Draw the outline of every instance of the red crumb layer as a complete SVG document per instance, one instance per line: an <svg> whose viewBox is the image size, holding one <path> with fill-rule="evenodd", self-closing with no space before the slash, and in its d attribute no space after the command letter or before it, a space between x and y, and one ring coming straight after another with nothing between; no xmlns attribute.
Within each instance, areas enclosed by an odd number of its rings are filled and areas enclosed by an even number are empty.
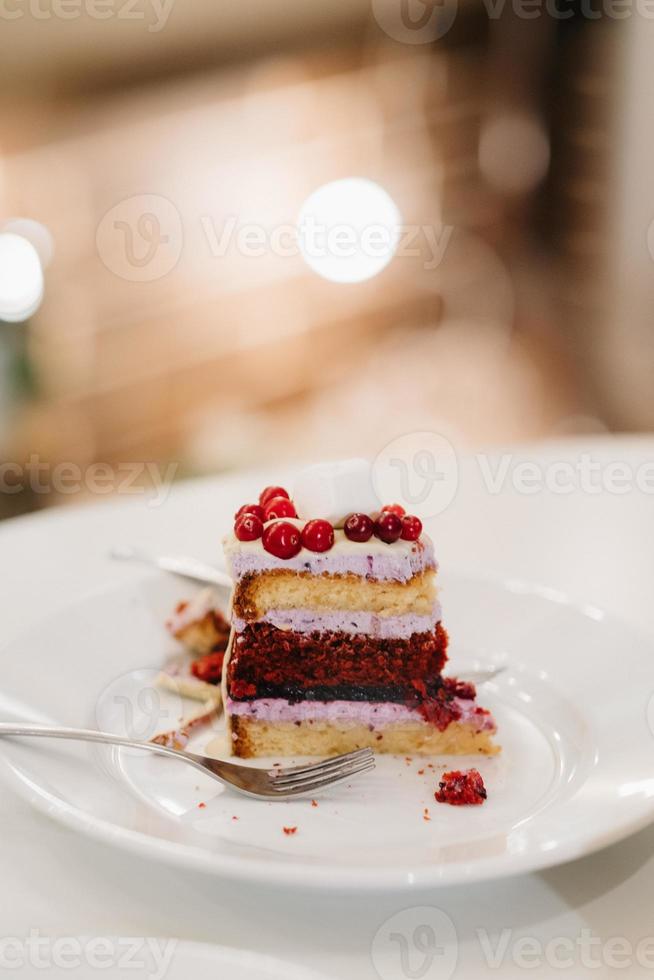
<svg viewBox="0 0 654 980"><path fill-rule="evenodd" d="M228 681L231 685L237 681L253 686L282 687L287 685L308 689L330 686L391 687L399 683L408 684L414 679L427 683L439 677L447 659L448 635L440 623L433 632L414 634L408 639L380 639L367 636L326 631L303 634L280 630L269 624L261 623L248 626L236 639L228 670Z"/></svg>
<svg viewBox="0 0 654 980"><path fill-rule="evenodd" d="M453 771L444 773L439 784L439 789L435 794L436 802L445 803L456 806L465 805L481 805L487 799L487 793L480 773L475 768L463 771Z"/></svg>

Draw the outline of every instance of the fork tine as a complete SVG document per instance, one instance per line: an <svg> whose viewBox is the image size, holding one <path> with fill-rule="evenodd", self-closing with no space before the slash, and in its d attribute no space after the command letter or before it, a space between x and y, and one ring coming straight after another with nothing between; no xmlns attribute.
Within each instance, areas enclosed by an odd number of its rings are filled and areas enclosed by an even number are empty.
<svg viewBox="0 0 654 980"><path fill-rule="evenodd" d="M364 758L370 758L372 754L370 749L360 749L349 753L325 759L305 765L280 769L276 771L273 777L276 780L280 780L329 771L331 769L336 768L351 761L354 762Z"/></svg>
<svg viewBox="0 0 654 980"><path fill-rule="evenodd" d="M360 765L346 772L340 772L336 775L329 776L321 779L315 779L305 784L299 785L294 784L284 787L272 787L272 792L281 798L291 796L307 795L336 784L350 779L365 772L373 771L375 768L374 760Z"/></svg>
<svg viewBox="0 0 654 980"><path fill-rule="evenodd" d="M361 752L354 756L336 757L302 771L297 772L292 770L280 770L280 775L272 777L278 785L288 785L298 782L302 782L336 773L342 769L354 766L362 762L366 762L373 758L372 753L368 752Z"/></svg>
<svg viewBox="0 0 654 980"><path fill-rule="evenodd" d="M350 752L335 756L320 759L317 761L290 767L285 767L279 771L283 773L300 773L304 771L308 771L325 765L329 763L341 761L360 756L364 754L368 754L371 750L367 748L361 748Z"/></svg>
<svg viewBox="0 0 654 980"><path fill-rule="evenodd" d="M334 780L342 776L346 776L358 770L363 766L374 765L374 759L371 757L349 762L339 767L326 771L284 780L274 779L272 781L274 787L283 790L305 787L313 785L324 780Z"/></svg>

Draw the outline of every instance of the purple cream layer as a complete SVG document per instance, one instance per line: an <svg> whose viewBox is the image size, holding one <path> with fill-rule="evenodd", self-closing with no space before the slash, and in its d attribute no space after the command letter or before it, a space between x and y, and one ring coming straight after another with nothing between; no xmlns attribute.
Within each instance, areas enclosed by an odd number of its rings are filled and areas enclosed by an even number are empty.
<svg viewBox="0 0 654 980"><path fill-rule="evenodd" d="M429 615L407 614L385 617L367 611L315 611L302 609L286 610L269 610L260 621L269 623L279 629L302 633L329 631L351 634L363 634L380 639L405 639L416 633L431 632L441 619L441 604L436 603L433 613ZM237 632L243 632L248 625L246 621L234 616L231 623Z"/></svg>
<svg viewBox="0 0 654 980"><path fill-rule="evenodd" d="M246 574L259 573L280 569L319 575L325 573L335 575L351 574L370 579L405 582L427 569L436 569L433 544L425 534L418 542L399 541L393 544L383 544L375 539L365 543L349 542L339 529L336 533L336 544L329 552L315 553L303 548L295 558L282 560L264 551L260 541L252 542L238 542L232 537L225 540L225 551L232 575L237 580Z"/></svg>
<svg viewBox="0 0 654 980"><path fill-rule="evenodd" d="M273 723L293 723L313 720L339 724L361 724L375 727L401 723L414 722L426 724L420 712L399 704L387 702L382 703L346 701L320 702L307 701L291 704L283 699L260 699L244 703L227 698L227 714ZM477 702L455 698L455 702L461 709L460 723L474 725L476 731L493 731L497 728L491 714L475 714Z"/></svg>

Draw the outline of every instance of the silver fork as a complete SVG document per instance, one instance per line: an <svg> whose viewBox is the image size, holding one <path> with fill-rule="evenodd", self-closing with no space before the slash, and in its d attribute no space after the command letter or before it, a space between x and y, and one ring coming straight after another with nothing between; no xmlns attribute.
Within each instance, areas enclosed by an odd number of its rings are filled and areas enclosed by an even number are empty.
<svg viewBox="0 0 654 980"><path fill-rule="evenodd" d="M114 547L110 552L110 557L117 560L135 562L150 565L164 571L168 572L206 584L211 584L231 590L233 583L230 576L219 569L191 557L180 555L152 555L139 549L131 547Z"/></svg>
<svg viewBox="0 0 654 980"><path fill-rule="evenodd" d="M141 749L181 760L247 796L269 800L281 800L303 795L313 795L335 784L375 768L374 756L370 749L362 749L315 763L291 767L267 769L247 767L214 759L150 742L143 742L108 733L91 730L8 723L0 723L0 737L31 736L85 741L124 747Z"/></svg>

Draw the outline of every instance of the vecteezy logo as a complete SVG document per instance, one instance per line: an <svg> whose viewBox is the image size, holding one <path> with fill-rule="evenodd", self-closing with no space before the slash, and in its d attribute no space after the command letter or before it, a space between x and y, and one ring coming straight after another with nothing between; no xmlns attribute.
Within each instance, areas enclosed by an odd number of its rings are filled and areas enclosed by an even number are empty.
<svg viewBox="0 0 654 980"><path fill-rule="evenodd" d="M432 517L444 511L455 497L458 486L458 462L454 447L443 435L431 432L415 432L401 436L390 443L375 457L372 468L372 479L375 492L381 504L399 502L409 511L418 511L422 517Z"/></svg>
<svg viewBox="0 0 654 980"><path fill-rule="evenodd" d="M400 42L414 45L430 43L444 36L452 26L457 16L457 0L372 0L373 13L380 27L389 37Z"/></svg>
<svg viewBox="0 0 654 980"><path fill-rule="evenodd" d="M458 958L458 939L455 926L451 918L438 907L425 906L406 909L386 921L378 930L372 942L371 955L374 968L382 980L450 980L456 969Z"/></svg>
<svg viewBox="0 0 654 980"><path fill-rule="evenodd" d="M113 680L101 693L96 704L96 720L98 729L121 735L136 741L147 741L159 733L178 729L184 713L183 700L175 691L162 689L158 682L159 671L147 668L131 671Z"/></svg>
<svg viewBox="0 0 654 980"><path fill-rule="evenodd" d="M131 282L149 282L162 278L174 268L179 260L183 244L183 231L181 218L177 209L167 198L156 195L136 195L120 202L105 213L98 226L96 237L98 253L104 265L117 276Z"/></svg>

